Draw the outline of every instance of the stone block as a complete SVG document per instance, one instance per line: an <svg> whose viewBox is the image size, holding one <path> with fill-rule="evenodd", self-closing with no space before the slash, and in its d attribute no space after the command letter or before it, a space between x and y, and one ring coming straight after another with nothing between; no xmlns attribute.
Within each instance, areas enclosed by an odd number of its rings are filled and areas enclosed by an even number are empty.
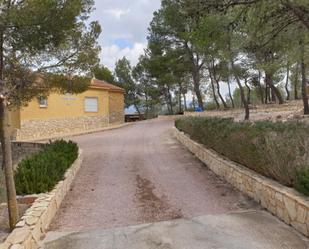
<svg viewBox="0 0 309 249"><path fill-rule="evenodd" d="M32 236L29 236L22 244L24 247L24 249L37 249L38 247L37 243L33 240Z"/></svg>
<svg viewBox="0 0 309 249"><path fill-rule="evenodd" d="M7 242L11 243L12 244L18 244L24 242L30 235L30 229L28 227L25 227L21 228L17 228L13 230L7 238Z"/></svg>
<svg viewBox="0 0 309 249"><path fill-rule="evenodd" d="M25 247L20 244L14 244L16 245L13 245L9 248L12 249L25 249Z"/></svg>
<svg viewBox="0 0 309 249"><path fill-rule="evenodd" d="M11 245L11 243L9 243L6 241L0 244L0 249L10 249Z"/></svg>
<svg viewBox="0 0 309 249"><path fill-rule="evenodd" d="M291 221L294 221L296 219L297 215L296 205L295 201L288 197L284 196L284 203L289 216Z"/></svg>
<svg viewBox="0 0 309 249"><path fill-rule="evenodd" d="M298 205L297 208L297 219L296 217L297 222L304 224L306 221L306 217L307 213L305 209L305 208L300 205Z"/></svg>
<svg viewBox="0 0 309 249"><path fill-rule="evenodd" d="M43 234L41 229L41 225L39 222L31 231L32 237L37 243L39 242L41 237Z"/></svg>
<svg viewBox="0 0 309 249"><path fill-rule="evenodd" d="M275 199L280 202L283 202L283 195L281 193L277 192L275 194Z"/></svg>
<svg viewBox="0 0 309 249"><path fill-rule="evenodd" d="M29 218L28 216L25 220L26 224L29 226L35 225L39 220L39 217L35 216L30 216Z"/></svg>
<svg viewBox="0 0 309 249"><path fill-rule="evenodd" d="M308 236L308 232L306 224L304 224L294 221L296 222L291 222L291 225L297 230L303 234L307 236Z"/></svg>

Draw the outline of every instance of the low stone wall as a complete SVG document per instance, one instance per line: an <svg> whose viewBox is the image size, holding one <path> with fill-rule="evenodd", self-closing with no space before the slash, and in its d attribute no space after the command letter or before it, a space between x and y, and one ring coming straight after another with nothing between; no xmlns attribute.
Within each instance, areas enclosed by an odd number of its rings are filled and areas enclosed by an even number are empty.
<svg viewBox="0 0 309 249"><path fill-rule="evenodd" d="M309 199L292 189L284 186L274 181L262 176L251 170L241 165L235 163L219 155L215 152L206 148L202 145L192 140L186 135L174 127L174 134L177 139L210 168L214 173L223 178L232 185L258 202L269 211L287 224L292 226L304 235L309 236Z"/></svg>
<svg viewBox="0 0 309 249"><path fill-rule="evenodd" d="M42 149L47 145L43 143L21 142L17 142L13 141L12 144L12 154L13 164L16 165L25 157L30 154L34 153ZM2 162L2 150L0 145L0 162Z"/></svg>
<svg viewBox="0 0 309 249"><path fill-rule="evenodd" d="M82 152L80 149L78 157L71 167L65 174L64 180L59 182L51 192L44 194L40 194L33 204L26 212L22 217L18 223L16 227L12 232L7 238L4 243L0 244L0 249L35 249L39 248L41 239L43 235L44 235L67 193L77 173L81 166L83 158L82 156Z"/></svg>
<svg viewBox="0 0 309 249"><path fill-rule="evenodd" d="M120 124L125 122L124 117L125 119L124 111L119 111L121 112L115 112L110 115L109 119L109 123L112 124Z"/></svg>
<svg viewBox="0 0 309 249"><path fill-rule="evenodd" d="M59 135L70 133L79 132L97 129L108 126L109 122L109 116L84 116L81 117L57 119L37 120L33 120L23 121L21 125L21 129L17 131L16 136L16 140L27 140L38 139L44 137Z"/></svg>

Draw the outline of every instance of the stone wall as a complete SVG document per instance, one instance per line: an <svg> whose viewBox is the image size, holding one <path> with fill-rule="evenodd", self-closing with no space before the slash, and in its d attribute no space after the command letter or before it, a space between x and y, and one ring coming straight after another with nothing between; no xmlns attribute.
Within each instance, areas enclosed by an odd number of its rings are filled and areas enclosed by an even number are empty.
<svg viewBox="0 0 309 249"><path fill-rule="evenodd" d="M21 142L12 142L12 150L13 164L15 164L15 165L20 161L26 156L30 154L34 153L40 150L46 146L46 144L42 143ZM0 148L0 163L2 163L2 154L1 145Z"/></svg>
<svg viewBox="0 0 309 249"><path fill-rule="evenodd" d="M121 123L125 122L124 121L124 97L123 93L113 92L109 92L109 115L110 113L109 122L110 124Z"/></svg>
<svg viewBox="0 0 309 249"><path fill-rule="evenodd" d="M81 116L83 117L69 118L50 119L42 120L32 120L22 121L21 129L17 131L16 140L25 140L38 139L47 137L67 134L80 132L97 129L108 126L109 122L109 116Z"/></svg>
<svg viewBox="0 0 309 249"><path fill-rule="evenodd" d="M124 112L122 111L118 112L114 112L110 115L109 119L109 123L112 124L119 124L124 123L124 117L125 119Z"/></svg>
<svg viewBox="0 0 309 249"><path fill-rule="evenodd" d="M207 149L202 145L197 143L189 138L188 136L174 128L174 133L176 138L203 162L215 173L219 176L223 178L232 185L258 202L269 211L287 224L292 226L304 235L309 236L309 200L295 190L284 186L274 181L262 176L251 170L245 167L220 156L216 152Z"/></svg>
<svg viewBox="0 0 309 249"><path fill-rule="evenodd" d="M63 181L60 181L50 193L40 194L33 204L26 212L20 220L16 226L16 227L3 243L0 246L1 249L10 249L14 248L19 249L35 249L39 248L41 240L48 228L50 224L61 204L64 198L69 191L72 183L77 173L81 166L82 162L82 152L80 151L77 159L66 173Z"/></svg>

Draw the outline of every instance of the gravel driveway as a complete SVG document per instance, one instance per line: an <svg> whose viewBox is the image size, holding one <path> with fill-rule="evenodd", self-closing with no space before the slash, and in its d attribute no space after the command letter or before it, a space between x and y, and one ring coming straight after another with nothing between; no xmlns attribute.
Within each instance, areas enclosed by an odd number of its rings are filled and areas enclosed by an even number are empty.
<svg viewBox="0 0 309 249"><path fill-rule="evenodd" d="M123 128L73 138L83 150L85 159L73 185L54 221L45 241L46 248L87 249L98 248L105 249L136 249L159 248L163 249L238 248L288 248L299 249L308 248L308 242L304 237L266 212L262 211L258 205L218 178L172 137L173 122L169 117L140 122ZM140 224L155 224L146 229L140 234ZM151 247L146 245L151 242Z"/></svg>
<svg viewBox="0 0 309 249"><path fill-rule="evenodd" d="M220 214L234 210L245 209L253 205L241 194L219 179L173 138L171 134L172 120L164 118L142 122L123 128L74 138L83 150L85 157L84 164L75 181L71 191L64 202L52 226L52 230L59 230L95 228L108 228L167 220L177 218L188 218L208 214Z"/></svg>

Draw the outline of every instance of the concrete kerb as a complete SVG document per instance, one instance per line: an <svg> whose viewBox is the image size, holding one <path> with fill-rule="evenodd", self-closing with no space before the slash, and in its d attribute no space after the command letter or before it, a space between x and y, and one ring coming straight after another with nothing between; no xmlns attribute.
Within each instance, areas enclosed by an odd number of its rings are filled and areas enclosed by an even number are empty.
<svg viewBox="0 0 309 249"><path fill-rule="evenodd" d="M290 225L303 234L308 237L309 235L309 198L302 195L293 189L284 186L253 171L239 164L235 163L213 151L205 148L204 146L190 139L190 137L176 128L173 128L173 133L177 140L187 148L198 158L210 168L214 173L223 178L232 185L261 204L266 209L281 220Z"/></svg>
<svg viewBox="0 0 309 249"><path fill-rule="evenodd" d="M38 195L38 197L32 205L21 218L16 227L2 244L0 244L0 249L10 249L14 248L27 249L35 249L39 248L41 239L44 235L61 204L64 198L69 191L71 185L74 179L82 164L83 158L82 150L79 150L79 156L65 174L64 179L57 184L51 192Z"/></svg>

